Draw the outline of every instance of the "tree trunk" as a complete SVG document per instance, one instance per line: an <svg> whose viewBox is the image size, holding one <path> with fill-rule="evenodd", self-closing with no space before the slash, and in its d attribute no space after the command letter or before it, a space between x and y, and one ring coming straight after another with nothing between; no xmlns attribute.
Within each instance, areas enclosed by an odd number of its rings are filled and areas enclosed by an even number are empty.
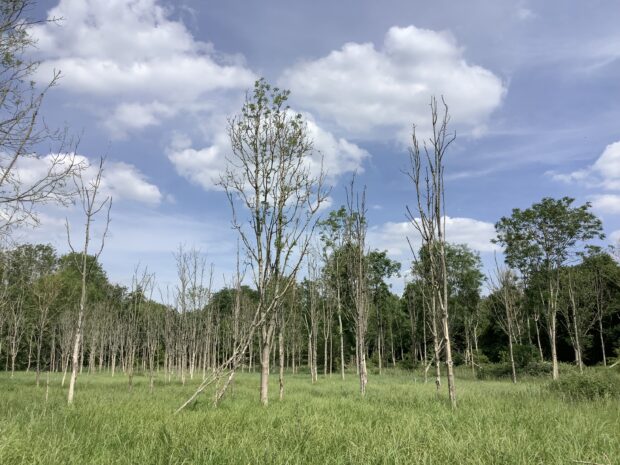
<svg viewBox="0 0 620 465"><path fill-rule="evenodd" d="M513 350L512 331L512 326L509 318L508 323L508 330L509 354L511 363L512 377L512 382L515 383L517 382L516 371L514 356Z"/></svg>
<svg viewBox="0 0 620 465"><path fill-rule="evenodd" d="M552 376L553 380L559 380L559 369L557 356L556 339L556 330L557 316L555 311L552 311L550 317L550 326L549 331L550 345L552 361Z"/></svg>
<svg viewBox="0 0 620 465"><path fill-rule="evenodd" d="M537 315L534 319L535 321L535 325L538 349L541 362L545 361L544 360L543 352L542 347L540 336L540 332L538 323L539 319Z"/></svg>
<svg viewBox="0 0 620 465"><path fill-rule="evenodd" d="M607 366L604 337L603 330L602 319L599 315L598 321L599 327L599 331L601 347L603 362L603 366Z"/></svg>
<svg viewBox="0 0 620 465"><path fill-rule="evenodd" d="M261 368L260 391L260 401L262 405L267 406L268 404L268 386L270 370L270 356L271 348L268 340L263 341L263 345L261 353Z"/></svg>
<svg viewBox="0 0 620 465"><path fill-rule="evenodd" d="M278 334L279 354L279 400L283 400L284 392L284 376L285 360L284 339L283 328L281 327Z"/></svg>
<svg viewBox="0 0 620 465"><path fill-rule="evenodd" d="M338 313L339 330L340 348L340 357L341 373L341 377L343 381L345 378L345 364L344 347L343 332L343 328L342 317L340 311Z"/></svg>

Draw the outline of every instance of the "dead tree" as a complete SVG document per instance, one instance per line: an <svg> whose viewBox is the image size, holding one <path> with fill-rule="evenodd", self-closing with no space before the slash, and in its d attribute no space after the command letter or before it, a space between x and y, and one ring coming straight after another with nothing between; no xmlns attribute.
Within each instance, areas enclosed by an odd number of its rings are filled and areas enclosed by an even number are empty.
<svg viewBox="0 0 620 465"><path fill-rule="evenodd" d="M520 319L520 302L521 298L520 291L516 275L511 270L502 268L496 265L495 279L490 279L492 289L496 298L499 299L498 320L502 329L508 337L509 355L511 366L511 374L513 384L517 382L516 368L513 347L514 343L518 340L516 334Z"/></svg>
<svg viewBox="0 0 620 465"><path fill-rule="evenodd" d="M414 212L407 206L407 217L422 239L422 246L427 255L428 263L428 273L424 276L428 280L431 302L431 306L436 308L436 312L440 317L443 347L447 369L448 389L451 406L456 408L456 396L449 324L449 302L446 254L445 220L444 156L449 146L455 139L457 135L448 133L449 114L447 105L442 98L443 115L440 120L437 102L434 96L431 100L431 136L423 142L424 156L421 152L415 125L412 134L412 144L409 152L410 168L407 174L416 189L417 207Z"/></svg>
<svg viewBox="0 0 620 465"><path fill-rule="evenodd" d="M59 80L61 72L55 71L40 91L33 80L40 62L31 59L30 51L36 47L35 41L30 34L30 29L36 22L25 16L32 5L32 0L14 0L0 4L0 52L2 59L0 70L0 239L6 239L13 227L23 224L37 225L39 221L36 211L37 205L47 203L69 204L73 197L72 189L68 189L71 177L82 168L73 155L75 144L67 140L65 132L51 132L40 120L39 111L46 94ZM25 165L33 162L44 167L34 179L27 179L19 172ZM35 146L50 142L57 146L52 154L41 157L35 152Z"/></svg>
<svg viewBox="0 0 620 465"><path fill-rule="evenodd" d="M366 216L367 212L365 198L365 189L360 193L355 190L353 178L347 192L347 212L349 219L346 232L348 270L349 274L348 279L353 298L353 319L355 323L356 355L356 361L361 397L365 396L368 379L366 360L366 335L368 327L369 308L368 289L368 269L366 255L366 241L367 223Z"/></svg>
<svg viewBox="0 0 620 465"><path fill-rule="evenodd" d="M113 200L108 196L101 202L99 198L105 159L101 158L94 178L90 180L84 180L85 175L82 171L74 177L74 183L85 219L84 242L81 252L77 253L73 247L68 219L66 223L67 241L76 261L75 266L79 271L81 279L81 290L77 320L75 326L75 333L72 358L72 370L67 400L69 405L73 403L75 387L79 366L79 358L82 339L83 320L87 302L87 287L90 270L99 257L103 250L110 221L110 212ZM89 249L92 237L92 228L96 215L103 210L106 214L104 228L101 234L99 247L93 256L89 258Z"/></svg>
<svg viewBox="0 0 620 465"><path fill-rule="evenodd" d="M40 363L44 337L47 332L50 321L50 309L60 294L60 287L55 275L48 275L41 278L33 288L33 292L36 303L37 315L35 325L37 334L36 339L36 385L39 386L40 382Z"/></svg>

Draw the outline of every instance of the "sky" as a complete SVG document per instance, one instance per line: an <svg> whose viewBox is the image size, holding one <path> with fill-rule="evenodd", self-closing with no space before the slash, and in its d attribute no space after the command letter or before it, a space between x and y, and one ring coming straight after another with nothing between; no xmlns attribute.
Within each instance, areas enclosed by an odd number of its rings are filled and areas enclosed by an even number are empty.
<svg viewBox="0 0 620 465"><path fill-rule="evenodd" d="M602 219L608 243L620 239L620 0L474 1L469 2L393 0L290 1L134 0L40 0L29 13L31 17L57 20L35 26L31 32L37 43L31 57L41 62L35 80L43 86L58 69L63 74L59 84L47 94L41 113L49 127L66 127L81 140L76 153L92 161L107 156L103 190L114 198L109 235L101 260L111 280L128 286L136 266L147 267L163 285L175 282L174 252L181 246L199 248L213 265L215 286L222 286L234 272L237 241L226 196L215 183L230 150L226 131L227 119L239 112L246 92L260 76L291 92L289 104L304 116L316 150L323 156L331 188L330 201L333 209L345 202L344 189L354 172L367 190L370 247L385 250L406 269L412 257L406 239L418 240L404 213L407 205L415 206L415 189L404 174L413 123L423 138L429 131L431 96L444 97L451 115L450 127L458 135L445 160L447 239L479 251L488 271L499 249L491 243L495 222L516 207L525 208L545 197L574 196L577 203L592 202L593 211ZM46 206L41 212L41 227L20 232L22 240L48 242L66 252L65 217L77 232L83 222L77 210ZM394 292L401 291L403 278L393 280Z"/></svg>

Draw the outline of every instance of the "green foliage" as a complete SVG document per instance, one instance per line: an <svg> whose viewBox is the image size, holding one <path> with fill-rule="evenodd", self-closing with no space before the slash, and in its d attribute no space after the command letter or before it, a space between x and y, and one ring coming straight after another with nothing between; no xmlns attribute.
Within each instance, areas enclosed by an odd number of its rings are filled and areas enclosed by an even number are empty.
<svg viewBox="0 0 620 465"><path fill-rule="evenodd" d="M610 370L603 369L601 370L587 370L583 374L577 373L570 373L562 376L559 380L549 383L548 388L549 390L565 399L576 401L607 399L616 399L620 400L620 376L616 373Z"/></svg>
<svg viewBox="0 0 620 465"><path fill-rule="evenodd" d="M516 368L525 368L532 364L534 364L538 361L539 357L536 347L528 345L513 344L513 356ZM506 350L500 352L500 361L503 363L510 364L509 352Z"/></svg>
<svg viewBox="0 0 620 465"><path fill-rule="evenodd" d="M484 363L480 362L479 379L510 379L512 374L511 364L509 362L491 363ZM552 366L550 362L533 361L524 366L517 367L517 377L525 376L534 378L539 377L547 378L552 371Z"/></svg>
<svg viewBox="0 0 620 465"><path fill-rule="evenodd" d="M497 238L493 241L505 247L506 263L513 268L520 270L523 274L528 275L536 271L556 269L564 264L573 248L578 244L594 238L604 238L601 221L589 211L591 206L589 202L576 208L572 206L574 199L565 196L560 200L547 197L525 210L514 208L510 217L502 217L496 224Z"/></svg>

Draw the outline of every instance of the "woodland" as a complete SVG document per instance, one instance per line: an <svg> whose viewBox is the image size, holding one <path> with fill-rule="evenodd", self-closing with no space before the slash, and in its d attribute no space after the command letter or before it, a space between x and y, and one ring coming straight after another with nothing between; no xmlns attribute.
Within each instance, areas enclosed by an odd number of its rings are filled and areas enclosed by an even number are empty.
<svg viewBox="0 0 620 465"><path fill-rule="evenodd" d="M236 271L220 289L212 285L217 271L208 261L208 251L170 243L177 270L176 284L164 287L145 266L134 266L130 287L111 282L100 260L114 211L111 198L101 192L106 159L90 167L72 157L76 143L65 131L51 131L37 114L47 93L53 90L59 74L43 87L30 81L38 64L26 57L33 43L29 35L28 0L0 1L1 62L0 85L0 370L0 463L546 463L613 464L620 458L620 247L606 243L602 224L589 203L579 204L572 198L543 198L526 208L515 208L496 221L494 241L500 249L492 269L484 269L480 255L465 244L450 243L445 226L445 156L456 136L451 129L449 102L433 97L429 107L430 133L418 133L413 125L403 178L415 192L403 210L418 236L410 238L411 260L405 266L368 245L367 191L354 176L346 186L346 204L334 209L324 208L330 190L324 170L307 164L314 147L303 116L288 109L289 92L258 79L238 114L229 120L230 153L219 183L227 199L237 243ZM82 213L82 225L66 224L67 242L62 251L50 245L17 242L19 228L36 227L40 208L47 204L79 206ZM56 154L38 180L23 181L19 174L20 160L36 157L41 144L54 144ZM407 276L403 293L394 294L391 281ZM94 235L93 222L106 227Z"/></svg>

